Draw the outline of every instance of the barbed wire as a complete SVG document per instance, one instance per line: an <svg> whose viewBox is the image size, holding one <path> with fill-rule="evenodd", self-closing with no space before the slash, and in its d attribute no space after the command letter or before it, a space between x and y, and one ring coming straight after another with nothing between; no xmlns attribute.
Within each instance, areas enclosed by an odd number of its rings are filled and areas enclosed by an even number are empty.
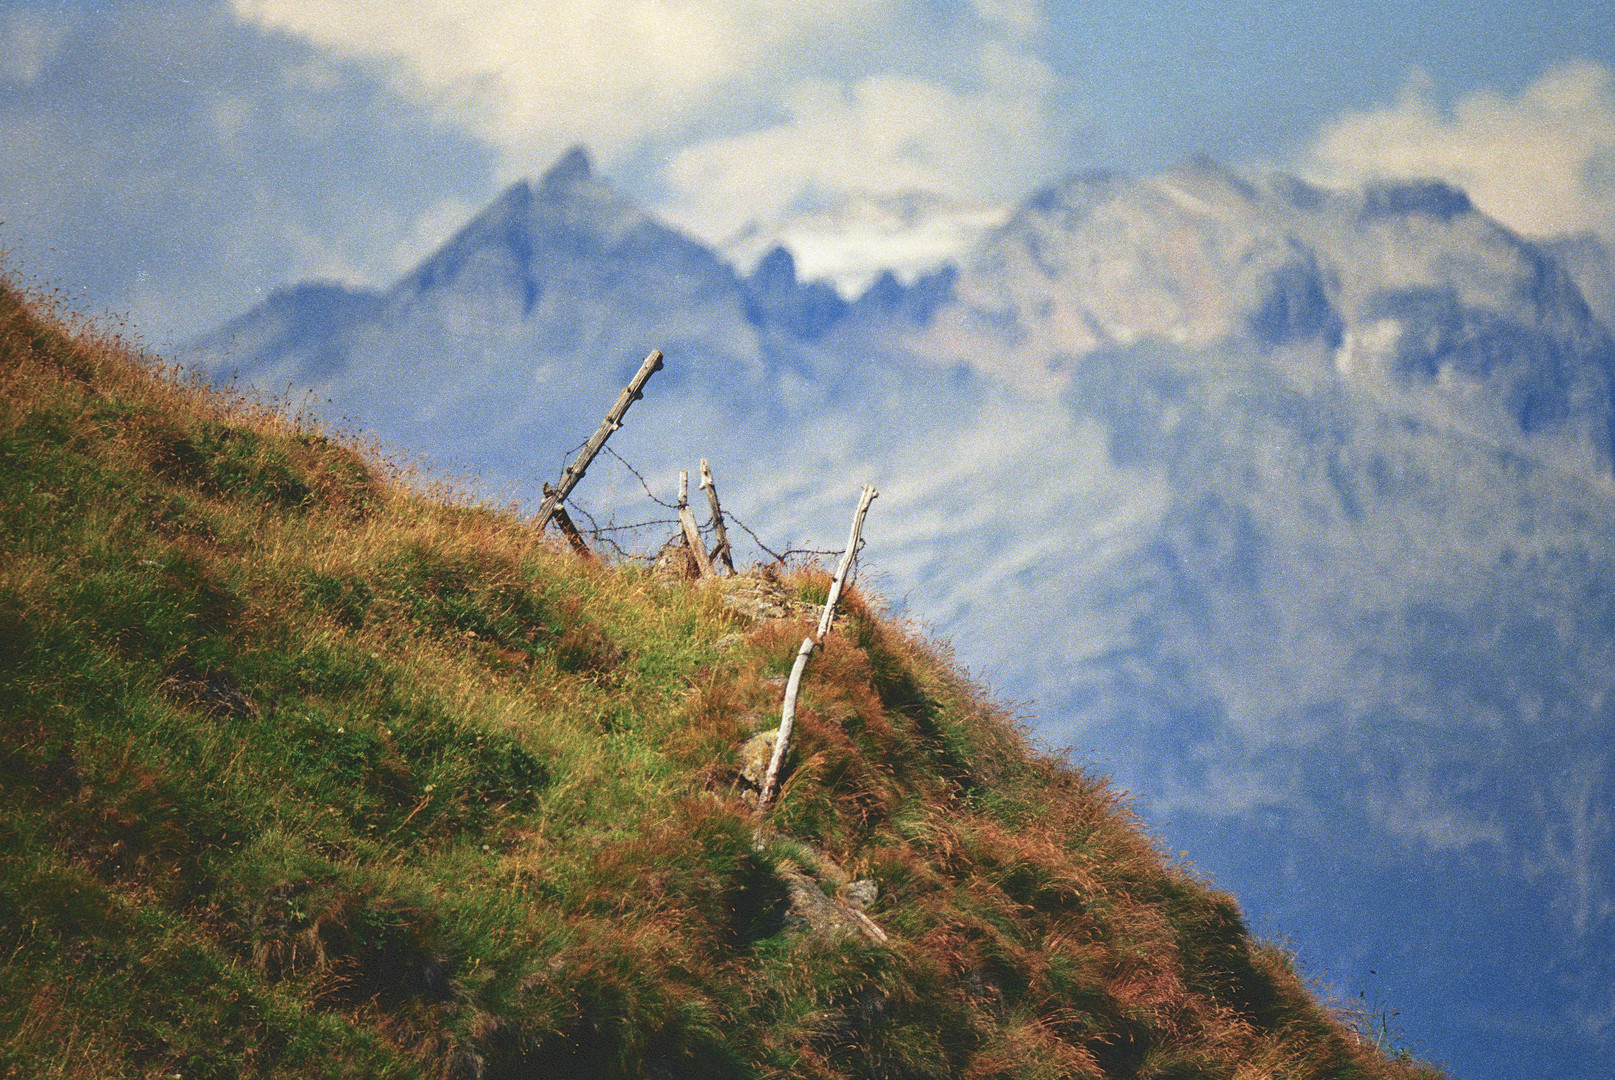
<svg viewBox="0 0 1615 1080"><path fill-rule="evenodd" d="M556 472L555 486L559 487L561 481L564 477L566 468L574 456L588 444L589 439L587 438L561 454L560 465Z"/></svg>
<svg viewBox="0 0 1615 1080"><path fill-rule="evenodd" d="M636 561L652 561L660 554L629 551L616 539L619 534L638 532L655 526L677 528L682 524L678 518L659 518L623 524L612 521L602 525L583 503L568 499L566 505L571 513L583 517L588 524L585 530L598 545L609 546L619 558ZM724 520L739 527L765 555L782 567L810 558L840 557L846 549L822 549L787 547L782 551L776 551L763 541L756 531L730 509L724 508ZM636 479L649 500L666 509L677 511L678 506L657 496L641 471L609 445L602 448ZM860 537L849 573L854 577L867 539ZM710 516L696 526L702 537L715 532L715 520ZM560 475L564 475L567 461L587 444L586 440L564 454ZM676 542L679 538L676 532L670 542Z"/></svg>
<svg viewBox="0 0 1615 1080"><path fill-rule="evenodd" d="M846 549L823 549L787 548L783 553L777 552L768 547L746 523L731 511L725 509L724 514L726 522L732 522L740 526L761 550L783 565L787 563L792 556L808 555L817 556L840 556Z"/></svg>
<svg viewBox="0 0 1615 1080"><path fill-rule="evenodd" d="M611 447L607 446L602 448L607 452L628 470L637 479L644 490L648 498L667 509L678 510L677 505L669 503L657 497L652 490L642 474Z"/></svg>

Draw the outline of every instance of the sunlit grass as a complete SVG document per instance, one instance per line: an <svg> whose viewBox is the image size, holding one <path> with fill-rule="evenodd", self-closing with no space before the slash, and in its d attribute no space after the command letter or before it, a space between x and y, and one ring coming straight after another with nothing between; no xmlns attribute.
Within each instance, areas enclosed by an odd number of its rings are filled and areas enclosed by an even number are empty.
<svg viewBox="0 0 1615 1080"><path fill-rule="evenodd" d="M127 346L0 291L0 1076L872 1077L1381 1077L1422 1075L1359 1039L1309 996L1284 953L1252 941L1233 902L1168 864L1105 782L1038 748L933 645L855 590L803 684L789 774L766 823L742 800L735 747L777 721L781 678L810 623L806 618L751 624L726 607L719 589L572 558L513 513L429 482L317 424L189 382ZM786 919L785 867L879 884L870 915L891 940L802 931ZM810 568L780 578L787 594L822 603L829 575Z"/></svg>

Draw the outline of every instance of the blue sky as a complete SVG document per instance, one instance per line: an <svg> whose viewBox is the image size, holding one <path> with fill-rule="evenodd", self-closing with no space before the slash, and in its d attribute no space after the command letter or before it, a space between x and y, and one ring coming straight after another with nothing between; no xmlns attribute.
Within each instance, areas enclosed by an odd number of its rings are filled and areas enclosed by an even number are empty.
<svg viewBox="0 0 1615 1080"><path fill-rule="evenodd" d="M1117 6L1013 0L725 0L563 0L540 6L509 0L175 0L152 3L6 3L0 4L0 241L23 271L131 319L156 344L218 324L285 282L313 276L381 286L429 251L511 179L539 173L572 142L588 143L606 174L652 209L708 240L725 241L749 227L797 241L804 270L834 274L851 287L877 261L932 261L969 240L1010 201L1065 172L1103 166L1144 173L1197 154L1347 182L1378 172L1445 175L1466 185L1484 208L1524 231L1615 230L1615 12L1609 3L1154 3Z"/></svg>

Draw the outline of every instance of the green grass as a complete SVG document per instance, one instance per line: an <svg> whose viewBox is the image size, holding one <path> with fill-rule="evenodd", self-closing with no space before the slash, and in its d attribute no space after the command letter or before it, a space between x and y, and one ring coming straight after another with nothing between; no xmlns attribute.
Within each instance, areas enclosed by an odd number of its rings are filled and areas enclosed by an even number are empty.
<svg viewBox="0 0 1615 1080"><path fill-rule="evenodd" d="M750 624L725 608L718 589L576 560L509 511L427 488L359 444L184 379L120 341L63 321L4 287L0 308L0 1077L868 1077L1391 1078L1436 1074L1385 1054L1311 997L1284 952L1251 939L1234 902L1165 860L1105 781L1039 749L935 647L852 588L838 629L808 667L784 791L764 822L741 799L735 748L778 715L779 685L809 622ZM875 879L880 893L869 913L890 941L804 931L787 920L786 866ZM823 601L829 577L807 570L782 580L798 600Z"/></svg>

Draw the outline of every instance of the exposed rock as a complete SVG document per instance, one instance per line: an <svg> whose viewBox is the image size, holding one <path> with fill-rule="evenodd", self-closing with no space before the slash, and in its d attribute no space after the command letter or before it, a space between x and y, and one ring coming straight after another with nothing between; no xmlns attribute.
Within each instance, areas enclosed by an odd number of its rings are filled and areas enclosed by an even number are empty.
<svg viewBox="0 0 1615 1080"><path fill-rule="evenodd" d="M694 557L681 533L667 541L659 550L652 566L653 571L657 574L678 579L696 579L699 575L699 570Z"/></svg>
<svg viewBox="0 0 1615 1080"><path fill-rule="evenodd" d="M878 884L872 879L865 878L852 881L840 890L839 896L842 901L858 910L865 910L875 902L878 896Z"/></svg>
<svg viewBox="0 0 1615 1080"><path fill-rule="evenodd" d="M766 621L818 616L814 605L796 600L784 587L761 572L748 572L721 579L724 606L757 625Z"/></svg>
<svg viewBox="0 0 1615 1080"><path fill-rule="evenodd" d="M857 932L872 941L886 941L888 936L865 913L844 902L826 895L818 883L788 858L781 861L775 873L785 887L787 906L785 910L785 928L828 938Z"/></svg>
<svg viewBox="0 0 1615 1080"><path fill-rule="evenodd" d="M723 635L715 641L715 648L720 653L728 652L740 646L744 641L746 635L736 632Z"/></svg>
<svg viewBox="0 0 1615 1080"><path fill-rule="evenodd" d="M163 692L184 704L200 708L216 717L246 718L259 715L259 706L245 695L226 672L203 672L188 665L182 665L159 684Z"/></svg>
<svg viewBox="0 0 1615 1080"><path fill-rule="evenodd" d="M849 908L827 895L816 880L792 862L786 859L776 869L776 875L787 889L788 903L785 924L787 929L822 936L833 936L852 933L867 934L867 929Z"/></svg>
<svg viewBox="0 0 1615 1080"><path fill-rule="evenodd" d="M739 761L739 775L742 782L760 792L778 737L778 727L756 734L742 744L738 751Z"/></svg>

